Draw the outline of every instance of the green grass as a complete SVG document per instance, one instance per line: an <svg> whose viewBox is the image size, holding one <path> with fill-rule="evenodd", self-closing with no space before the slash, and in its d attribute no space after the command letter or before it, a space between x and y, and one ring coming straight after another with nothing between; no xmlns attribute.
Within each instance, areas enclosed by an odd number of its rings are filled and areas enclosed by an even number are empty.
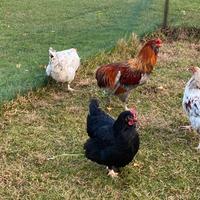
<svg viewBox="0 0 200 200"><path fill-rule="evenodd" d="M107 176L105 168L89 161L82 156L83 150L83 145L87 138L85 127L89 97L97 97L104 110L106 100L102 91L97 88L94 78L94 71L98 65L131 57L135 53L132 49L138 49L138 41L134 38L129 45L122 41L118 45L110 54L102 53L96 57L85 62L79 71L72 86L80 91L73 93L66 92L66 85L62 86L52 81L45 87L33 92L29 92L27 96L17 98L17 100L5 104L1 112L0 126L1 130L0 139L0 172L0 193L1 199L107 199L135 199L154 200L167 199L171 200L181 199L188 200L192 199L198 200L200 191L199 166L200 162L199 155L194 148L198 145L198 138L195 133L182 131L178 128L189 123L182 110L181 104L183 91L186 82L191 76L186 70L189 65L200 65L199 58L200 54L199 49L200 41L195 41L166 41L159 54L159 62L147 84L134 90L130 97L129 106L136 105L140 122L140 130L141 147L135 159L136 167L133 162L124 168L119 178L114 180ZM116 117L123 109L122 105L118 99L113 97L112 103L113 109L110 114ZM66 153L78 153L74 156L61 156L49 161L48 158Z"/></svg>
<svg viewBox="0 0 200 200"><path fill-rule="evenodd" d="M200 10L200 6L199 1L195 1L189 0L190 1L185 0L181 1L182 0L170 0L169 3L170 1L169 7L170 5L169 18L169 24L170 26L181 27L193 27L200 28L200 22L199 24L200 16L200 12L197 11Z"/></svg>
<svg viewBox="0 0 200 200"><path fill-rule="evenodd" d="M56 0L37 0L31 1L23 0L19 1L9 0L11 1L1 0L0 5L0 104L4 101L11 99L18 94L22 94L27 91L42 85L46 84L44 68L48 61L48 48L51 46L56 49L60 50L72 47L77 47L83 62L87 58L93 56L97 53L112 48L116 42L121 37L128 36L132 31L141 36L146 33L151 32L162 23L163 1L149 0L128 0L124 1L118 0L76 0L70 1ZM187 26L199 25L199 7L198 0L190 1L175 0L170 2L171 10L170 24L179 26L183 23ZM186 10L184 17L182 10Z"/></svg>

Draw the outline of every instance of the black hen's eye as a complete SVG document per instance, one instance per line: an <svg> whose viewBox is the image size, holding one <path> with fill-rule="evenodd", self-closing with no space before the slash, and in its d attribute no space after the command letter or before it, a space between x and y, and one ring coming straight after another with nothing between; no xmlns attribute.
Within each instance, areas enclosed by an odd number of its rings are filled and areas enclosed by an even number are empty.
<svg viewBox="0 0 200 200"><path fill-rule="evenodd" d="M132 118L132 116L127 116L126 118L126 122L129 122Z"/></svg>
<svg viewBox="0 0 200 200"><path fill-rule="evenodd" d="M128 115L125 119L126 123L127 122L129 121L129 117Z"/></svg>
<svg viewBox="0 0 200 200"><path fill-rule="evenodd" d="M50 54L50 58L53 58L55 56L51 55Z"/></svg>

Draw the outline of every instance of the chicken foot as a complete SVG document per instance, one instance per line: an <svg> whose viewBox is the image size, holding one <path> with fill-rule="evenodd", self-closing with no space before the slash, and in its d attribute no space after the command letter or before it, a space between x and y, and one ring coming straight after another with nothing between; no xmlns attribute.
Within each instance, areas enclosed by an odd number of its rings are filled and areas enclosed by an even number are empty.
<svg viewBox="0 0 200 200"><path fill-rule="evenodd" d="M110 177L114 178L118 177L118 173L119 175L118 171L119 171L117 168L113 167L106 167L106 168L108 171L108 176L112 176Z"/></svg>
<svg viewBox="0 0 200 200"><path fill-rule="evenodd" d="M196 148L196 150L200 151L200 141L199 144Z"/></svg>
<svg viewBox="0 0 200 200"><path fill-rule="evenodd" d="M72 91L71 92L76 90L70 87L70 83L68 83L67 86L68 91Z"/></svg>
<svg viewBox="0 0 200 200"><path fill-rule="evenodd" d="M185 130L192 131L192 126L190 125L186 125L188 126L180 126L180 129Z"/></svg>
<svg viewBox="0 0 200 200"><path fill-rule="evenodd" d="M108 176L112 176L110 177L114 178L118 177L118 173L116 172L112 169L110 170L109 168L108 172Z"/></svg>
<svg viewBox="0 0 200 200"><path fill-rule="evenodd" d="M107 98L106 105L106 109L110 112L112 110L111 103L111 96L108 92L107 94L106 97L107 95L106 100Z"/></svg>
<svg viewBox="0 0 200 200"><path fill-rule="evenodd" d="M122 93L124 94L119 95L119 99L124 103L124 108L126 111L130 110L128 107L128 100L129 92L125 92L127 93Z"/></svg>
<svg viewBox="0 0 200 200"><path fill-rule="evenodd" d="M196 148L197 151L200 151L200 135L199 135L199 142L198 146ZM199 132L198 130L198 135L199 133L200 134L200 133Z"/></svg>

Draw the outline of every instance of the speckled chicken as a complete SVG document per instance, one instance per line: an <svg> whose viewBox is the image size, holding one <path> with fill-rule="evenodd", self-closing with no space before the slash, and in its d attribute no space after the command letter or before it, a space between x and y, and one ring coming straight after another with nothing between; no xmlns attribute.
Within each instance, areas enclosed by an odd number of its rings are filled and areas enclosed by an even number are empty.
<svg viewBox="0 0 200 200"><path fill-rule="evenodd" d="M200 68L198 67L191 67L189 70L191 71L193 75L186 85L182 102L183 108L189 119L191 124L191 126L199 135L200 133ZM200 150L200 140L198 145L197 150ZM187 126L185 126L185 128L190 128ZM200 135L199 136L200 138Z"/></svg>

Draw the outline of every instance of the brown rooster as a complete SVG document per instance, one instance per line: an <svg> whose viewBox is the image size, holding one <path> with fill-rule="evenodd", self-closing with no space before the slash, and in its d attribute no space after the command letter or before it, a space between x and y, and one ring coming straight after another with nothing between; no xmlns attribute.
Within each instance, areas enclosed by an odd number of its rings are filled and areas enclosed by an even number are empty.
<svg viewBox="0 0 200 200"><path fill-rule="evenodd" d="M128 110L127 106L127 102L130 91L134 88L145 83L149 78L149 76L153 69L157 61L157 57L158 55L159 49L162 45L162 41L159 39L155 39L153 40L149 40L142 48L136 58L128 60L128 61L117 63L107 64L99 67L96 72L96 77L98 86L101 88L107 89L110 93L115 95L119 97L121 101L125 103L125 109Z"/></svg>

